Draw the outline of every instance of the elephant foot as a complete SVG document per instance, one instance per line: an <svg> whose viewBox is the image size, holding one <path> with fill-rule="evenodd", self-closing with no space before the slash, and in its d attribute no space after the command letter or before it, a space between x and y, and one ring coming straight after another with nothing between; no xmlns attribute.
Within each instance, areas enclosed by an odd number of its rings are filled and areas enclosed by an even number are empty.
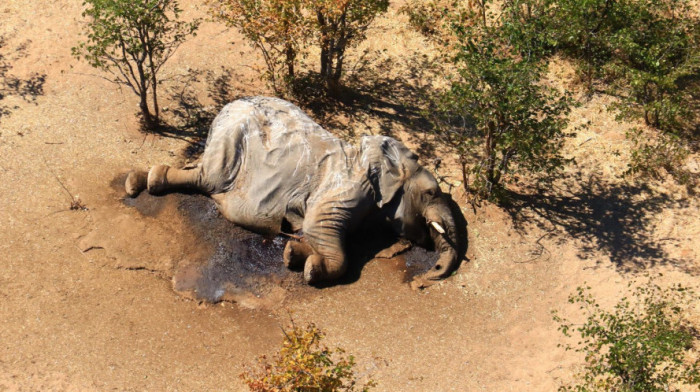
<svg viewBox="0 0 700 392"><path fill-rule="evenodd" d="M283 260L284 264L288 269L297 270L301 269L304 267L306 259L313 253L309 245L301 242L291 240L286 243L283 255Z"/></svg>
<svg viewBox="0 0 700 392"><path fill-rule="evenodd" d="M137 196L142 191L147 188L148 173L144 171L134 170L129 172L125 182L125 190L128 196L133 198Z"/></svg>
<svg viewBox="0 0 700 392"><path fill-rule="evenodd" d="M313 254L307 258L304 267L304 279L307 284L313 284L323 280L324 276L323 267L323 257L317 254Z"/></svg>
<svg viewBox="0 0 700 392"><path fill-rule="evenodd" d="M153 167L152 167L148 173L147 180L147 184L148 192L152 194L158 194L164 192L167 186L166 176L169 166L165 165L158 165Z"/></svg>

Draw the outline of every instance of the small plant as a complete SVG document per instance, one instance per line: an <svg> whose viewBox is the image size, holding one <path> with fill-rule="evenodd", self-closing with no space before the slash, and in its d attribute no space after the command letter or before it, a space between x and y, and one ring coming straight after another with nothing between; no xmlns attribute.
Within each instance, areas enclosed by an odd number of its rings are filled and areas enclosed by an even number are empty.
<svg viewBox="0 0 700 392"><path fill-rule="evenodd" d="M259 357L257 369L249 369L240 376L252 392L323 392L346 391L367 391L376 384L371 380L359 388L357 377L354 371L355 364L353 356L345 356L345 351L339 348L332 350L320 343L324 336L320 329L311 323L304 328L296 326L293 322L291 326L283 331L285 336L280 352L270 362L265 356Z"/></svg>
<svg viewBox="0 0 700 392"><path fill-rule="evenodd" d="M693 290L677 285L663 289L651 281L633 289L630 297L623 297L610 312L602 308L590 292L590 287L578 287L576 293L569 297L570 303L579 305L587 316L583 324L575 324L554 313L554 320L560 324L559 330L569 338L575 330L580 336L579 342L575 346L567 345L565 349L585 353L585 363L578 384L560 387L560 391L650 392L679 391L681 386L700 386L700 360L694 344L697 340L697 332L687 319L687 309L697 298Z"/></svg>
<svg viewBox="0 0 700 392"><path fill-rule="evenodd" d="M658 135L657 140L650 140L638 127L628 131L627 138L632 141L634 145L628 169L626 174L645 178L660 179L663 171L672 176L679 184L694 186L693 181L694 177L692 173L683 167L685 161L690 154L690 150L682 144L682 139L673 134L667 133Z"/></svg>
<svg viewBox="0 0 700 392"><path fill-rule="evenodd" d="M158 72L179 46L190 35L194 35L198 27L199 21L185 22L179 20L181 10L176 0L85 0L83 4L88 8L82 14L89 19L86 26L87 40L72 48L72 52L75 57L86 60L91 66L113 74L113 83L127 86L140 98L139 106L146 128L155 129L160 122L157 91L158 83ZM148 102L150 93L152 101L152 112Z"/></svg>

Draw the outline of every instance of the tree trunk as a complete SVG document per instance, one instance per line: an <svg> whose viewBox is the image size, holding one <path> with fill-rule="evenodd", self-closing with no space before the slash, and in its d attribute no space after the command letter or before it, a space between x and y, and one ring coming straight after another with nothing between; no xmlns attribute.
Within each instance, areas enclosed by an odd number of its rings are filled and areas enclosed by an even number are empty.
<svg viewBox="0 0 700 392"><path fill-rule="evenodd" d="M467 162L465 158L464 157L460 157L460 161L462 172L462 180L464 189L467 194L470 192L468 179L467 172Z"/></svg>
<svg viewBox="0 0 700 392"><path fill-rule="evenodd" d="M321 68L320 73L323 78L324 78L327 73L328 63L328 45L326 40L322 38L321 47L321 60L320 58Z"/></svg>
<svg viewBox="0 0 700 392"><path fill-rule="evenodd" d="M293 40L290 30L289 16L285 16L283 20L284 35L285 41L285 62L287 69L287 75L286 82L291 83L294 78L295 74L294 69L294 63L296 55L296 52L292 44Z"/></svg>
<svg viewBox="0 0 700 392"><path fill-rule="evenodd" d="M346 8L340 18L337 28L340 34L336 42L333 50L336 55L335 58L335 64L332 76L331 75L333 84L337 90L340 86L340 79L342 75L342 71L344 59L344 54L348 42L348 38L346 24L346 16L347 10Z"/></svg>
<svg viewBox="0 0 700 392"><path fill-rule="evenodd" d="M157 79L155 74L155 70L152 70L152 98L154 110L154 116L153 120L154 122L154 126L158 126L160 124L159 113L159 108L157 96Z"/></svg>
<svg viewBox="0 0 700 392"><path fill-rule="evenodd" d="M325 75L327 74L329 65L329 61L330 41L325 30L326 23L325 18L321 12L317 10L317 17L318 23L320 27L321 33L321 40L320 44L321 48L321 54L320 63L321 69L320 71L321 77L325 79Z"/></svg>
<svg viewBox="0 0 700 392"><path fill-rule="evenodd" d="M344 57L344 48L339 48L338 50L338 54L336 60L335 69L332 77L334 81L338 84L342 74L343 63Z"/></svg>
<svg viewBox="0 0 700 392"><path fill-rule="evenodd" d="M294 61L296 56L296 52L291 44L288 43L285 50L287 70L287 74L288 82L290 82L294 79L295 75L294 68Z"/></svg>
<svg viewBox="0 0 700 392"><path fill-rule="evenodd" d="M495 170L494 141L495 125L493 121L489 121L487 128L487 136L485 146L485 151L484 151L487 163L487 179L488 193L490 193L494 185L496 180L494 171Z"/></svg>
<svg viewBox="0 0 700 392"><path fill-rule="evenodd" d="M142 63L137 64L137 68L139 75L139 88L140 104L139 104L143 117L144 123L147 129L152 130L154 129L156 124L148 106L148 99L147 90L148 92L147 80Z"/></svg>
<svg viewBox="0 0 700 392"><path fill-rule="evenodd" d="M648 127L653 125L653 120L650 115L651 115L648 108L648 104L650 101L650 96L649 85L647 81L644 86L642 101L644 106L643 107L645 123Z"/></svg>
<svg viewBox="0 0 700 392"><path fill-rule="evenodd" d="M147 103L148 98L145 92L142 91L140 94L140 105L139 105L144 121L145 127L150 130L155 128L155 124L148 106L148 101Z"/></svg>

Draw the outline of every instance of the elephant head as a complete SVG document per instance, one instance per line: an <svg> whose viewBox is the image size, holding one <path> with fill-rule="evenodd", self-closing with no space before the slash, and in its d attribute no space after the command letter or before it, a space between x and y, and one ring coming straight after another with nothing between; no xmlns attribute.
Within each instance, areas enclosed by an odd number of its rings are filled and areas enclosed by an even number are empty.
<svg viewBox="0 0 700 392"><path fill-rule="evenodd" d="M392 138L380 136L367 136L362 139L361 156L361 166L365 168L374 192L374 200L391 224L397 234L408 239L417 244L426 247L433 245L441 255L433 267L414 282L419 286L426 286L432 282L446 278L457 268L460 262L457 247L457 231L453 213L434 176L418 163L418 157L401 143Z"/></svg>

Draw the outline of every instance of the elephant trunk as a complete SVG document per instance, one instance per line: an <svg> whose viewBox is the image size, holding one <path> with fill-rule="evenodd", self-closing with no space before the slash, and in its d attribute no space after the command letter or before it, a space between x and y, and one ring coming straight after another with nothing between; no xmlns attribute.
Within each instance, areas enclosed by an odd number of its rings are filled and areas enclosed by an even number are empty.
<svg viewBox="0 0 700 392"><path fill-rule="evenodd" d="M457 233L455 221L449 208L446 204L441 203L428 206L424 212L424 216L428 224L428 229L435 245L435 249L440 255L435 265L429 270L423 274L415 278L412 284L413 288L421 288L426 287L440 280L447 278L459 266L459 259L457 247Z"/></svg>

